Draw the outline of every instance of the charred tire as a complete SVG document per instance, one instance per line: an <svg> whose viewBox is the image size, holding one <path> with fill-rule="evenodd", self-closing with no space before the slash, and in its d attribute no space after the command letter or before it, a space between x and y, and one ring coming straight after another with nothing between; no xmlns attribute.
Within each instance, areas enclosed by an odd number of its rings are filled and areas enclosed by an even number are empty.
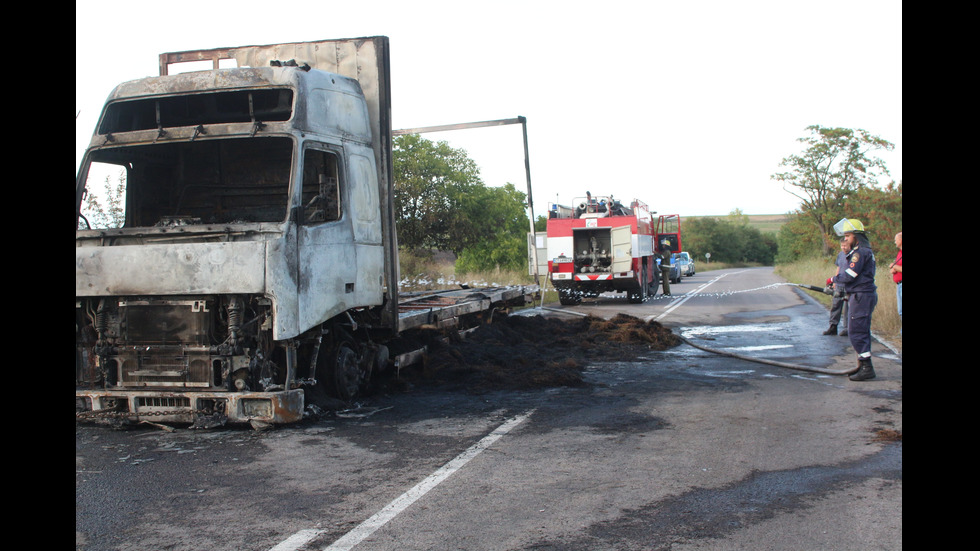
<svg viewBox="0 0 980 551"><path fill-rule="evenodd" d="M358 363L357 354L345 343L341 343L334 354L331 363L331 372L328 376L332 386L332 390L336 398L347 401L352 399L358 394L363 376L362 371Z"/></svg>
<svg viewBox="0 0 980 551"><path fill-rule="evenodd" d="M390 353L388 347L384 345L379 345L375 351L372 361L372 370L375 372L382 372L386 371L390 357Z"/></svg>
<svg viewBox="0 0 980 551"><path fill-rule="evenodd" d="M317 362L316 373L317 384L325 393L335 398L348 402L358 394L364 375L358 363L358 356L349 343L343 341L329 353L323 354Z"/></svg>

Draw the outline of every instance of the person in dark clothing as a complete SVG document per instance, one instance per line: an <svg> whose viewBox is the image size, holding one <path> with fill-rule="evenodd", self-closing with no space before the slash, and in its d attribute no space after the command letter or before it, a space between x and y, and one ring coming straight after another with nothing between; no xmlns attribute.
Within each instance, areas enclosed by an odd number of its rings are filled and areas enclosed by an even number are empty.
<svg viewBox="0 0 980 551"><path fill-rule="evenodd" d="M858 369L848 377L852 380L861 381L876 378L871 359L871 324L872 314L877 302L877 289L874 281L876 268L875 258L862 223L858 220L843 218L834 227L835 233L844 237L850 248L847 258L847 263L833 279L834 284L841 284L848 298L849 315L848 328L850 341L858 357Z"/></svg>
<svg viewBox="0 0 980 551"><path fill-rule="evenodd" d="M847 327L848 315L847 300L842 285L834 285L832 277L827 279L827 285L832 288L832 302L830 312L829 327L822 335L844 336L848 335ZM835 262L837 267L836 276L842 269L846 269L847 261L847 255L850 249L843 237L840 242L841 251L838 255ZM840 325L843 320L843 327L838 334L838 326Z"/></svg>
<svg viewBox="0 0 980 551"><path fill-rule="evenodd" d="M660 245L659 250L659 261L662 278L663 296L670 296L670 278L671 252L669 247L670 243L666 240L663 240Z"/></svg>

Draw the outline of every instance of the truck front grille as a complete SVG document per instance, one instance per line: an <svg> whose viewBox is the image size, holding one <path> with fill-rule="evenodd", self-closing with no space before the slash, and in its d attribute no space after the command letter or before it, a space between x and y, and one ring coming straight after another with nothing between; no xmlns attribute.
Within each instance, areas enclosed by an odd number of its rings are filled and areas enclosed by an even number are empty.
<svg viewBox="0 0 980 551"><path fill-rule="evenodd" d="M162 350L136 348L120 352L117 358L120 369L119 385L125 387L210 387L212 383L211 359L207 350L202 347L168 347L168 349Z"/></svg>
<svg viewBox="0 0 980 551"><path fill-rule="evenodd" d="M136 403L138 408L190 408L190 399L185 397L136 397Z"/></svg>

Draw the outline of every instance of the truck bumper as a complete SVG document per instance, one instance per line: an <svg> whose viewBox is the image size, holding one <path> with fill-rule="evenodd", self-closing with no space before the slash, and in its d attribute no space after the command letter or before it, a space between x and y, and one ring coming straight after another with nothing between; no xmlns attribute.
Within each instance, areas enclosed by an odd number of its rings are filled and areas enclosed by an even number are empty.
<svg viewBox="0 0 980 551"><path fill-rule="evenodd" d="M194 423L199 415L222 415L231 423L245 423L256 421L274 424L286 424L296 422L302 419L304 408L304 391L300 389L286 391L270 392L191 392L103 390L76 390L76 420L109 418L170 423Z"/></svg>
<svg viewBox="0 0 980 551"><path fill-rule="evenodd" d="M618 273L583 273L555 272L551 274L553 286L557 289L566 289L577 290L589 293L599 293L613 291L628 291L638 287L636 272L629 271Z"/></svg>

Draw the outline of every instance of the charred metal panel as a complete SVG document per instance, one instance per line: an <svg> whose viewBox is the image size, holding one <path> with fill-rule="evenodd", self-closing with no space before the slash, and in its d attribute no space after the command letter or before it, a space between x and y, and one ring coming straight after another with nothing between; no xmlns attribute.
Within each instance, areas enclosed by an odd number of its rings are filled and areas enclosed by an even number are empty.
<svg viewBox="0 0 980 551"><path fill-rule="evenodd" d="M354 236L354 240L359 243L381 245L382 239L377 173L372 160L364 155L370 152L365 150L362 154L353 154L349 155L350 175L350 201Z"/></svg>
<svg viewBox="0 0 980 551"><path fill-rule="evenodd" d="M332 86L331 88L314 88L306 99L306 118L302 123L304 128L322 135L344 135L370 145L370 130L367 109L361 97L349 91ZM324 85L325 83L311 83L311 86ZM344 82L345 80L333 78L337 81ZM330 113L325 117L322 113Z"/></svg>
<svg viewBox="0 0 980 551"><path fill-rule="evenodd" d="M353 238L349 217L345 217L341 222L309 226L303 226L298 229L298 243L299 269L297 282L297 330L301 332L322 322L356 305L354 294L346 289L348 285L353 285L357 279L358 257Z"/></svg>
<svg viewBox="0 0 980 551"><path fill-rule="evenodd" d="M297 323L300 331L316 326L353 307L373 306L380 305L383 299L382 294L383 252L380 246L358 245L341 241L330 242L328 235L312 235L301 230L301 262L302 268L299 279L299 291L297 303L299 309Z"/></svg>
<svg viewBox="0 0 980 551"><path fill-rule="evenodd" d="M228 54L236 60L239 66L252 67L268 67L272 61L294 60L300 65L305 63L319 70L338 74L355 80L366 98L372 134L377 142L376 151L380 163L390 152L390 112L387 37L371 37L366 38L240 47L228 49ZM387 181L387 174L383 173L382 181Z"/></svg>
<svg viewBox="0 0 980 551"><path fill-rule="evenodd" d="M190 72L168 76L164 78L156 77L141 78L121 83L114 88L107 101L155 95L173 95L191 92L211 92L224 89L244 89L260 87L280 87L285 86L296 87L297 74L295 68L274 68L266 64L261 66L240 68L235 70Z"/></svg>
<svg viewBox="0 0 980 551"><path fill-rule="evenodd" d="M234 242L230 243L198 243L106 247L76 246L76 296L172 295L193 293L208 294L237 293L262 293L266 291L265 284L266 242Z"/></svg>
<svg viewBox="0 0 980 551"><path fill-rule="evenodd" d="M297 237L298 230L295 224L287 224L282 237L268 242L265 264L266 278L266 295L272 299L274 307L273 339L282 340L295 337L300 333L299 312L299 280L300 282Z"/></svg>

